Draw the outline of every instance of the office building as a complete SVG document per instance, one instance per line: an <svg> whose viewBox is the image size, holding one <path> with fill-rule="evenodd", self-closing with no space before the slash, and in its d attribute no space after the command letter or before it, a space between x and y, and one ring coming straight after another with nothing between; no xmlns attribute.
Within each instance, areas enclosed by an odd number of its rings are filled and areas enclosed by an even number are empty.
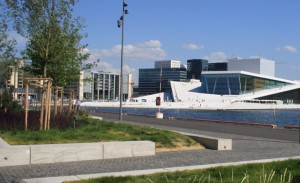
<svg viewBox="0 0 300 183"><path fill-rule="evenodd" d="M83 98L87 99L100 100L117 100L119 99L120 87L120 76L121 75L108 72L98 71L99 72L95 71L86 70L88 71L84 71L83 77L85 81L83 81L82 85L81 83L82 87ZM133 84L132 74L125 74L127 75L123 75L123 99L126 100L126 99L131 98L133 91Z"/></svg>
<svg viewBox="0 0 300 183"><path fill-rule="evenodd" d="M157 93L161 91L164 92L170 92L171 88L170 83L170 81L186 81L186 68L163 68L161 69L156 68L152 69L139 69L139 94L142 95L148 95ZM159 76L162 75L161 77Z"/></svg>
<svg viewBox="0 0 300 183"><path fill-rule="evenodd" d="M228 62L217 62L215 63L209 63L208 66L208 71L227 71L228 69Z"/></svg>
<svg viewBox="0 0 300 183"><path fill-rule="evenodd" d="M181 68L181 62L176 60L165 60L163 61L155 61L154 69L155 67L155 69L166 68Z"/></svg>
<svg viewBox="0 0 300 183"><path fill-rule="evenodd" d="M108 72L98 71L100 72L90 71L84 71L84 79L87 80L83 82L83 97L87 99L100 100L114 100L119 98L119 90L120 92L119 82L120 80L119 75Z"/></svg>
<svg viewBox="0 0 300 183"><path fill-rule="evenodd" d="M197 79L199 80L201 79L201 75L202 71L207 71L208 69L208 60L200 59L189 59L191 60L187 60L187 80L193 79Z"/></svg>

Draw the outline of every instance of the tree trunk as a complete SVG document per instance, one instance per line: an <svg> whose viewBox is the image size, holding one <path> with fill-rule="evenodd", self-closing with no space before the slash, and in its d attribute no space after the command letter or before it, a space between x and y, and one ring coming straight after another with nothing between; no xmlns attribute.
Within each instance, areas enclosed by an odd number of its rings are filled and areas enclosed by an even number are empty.
<svg viewBox="0 0 300 183"><path fill-rule="evenodd" d="M44 125L44 110L45 108L44 103L45 99L44 99L46 91L45 81L44 80L40 80L43 82L42 87L42 93L41 104L40 111L41 109L40 114L40 130L42 130ZM44 64L43 69L43 78L46 78L46 68L47 64Z"/></svg>
<svg viewBox="0 0 300 183"><path fill-rule="evenodd" d="M40 114L40 130L44 129L43 128L43 124L44 112L44 98L45 92L44 81L43 80L39 80L43 82L42 87L42 95L41 99Z"/></svg>

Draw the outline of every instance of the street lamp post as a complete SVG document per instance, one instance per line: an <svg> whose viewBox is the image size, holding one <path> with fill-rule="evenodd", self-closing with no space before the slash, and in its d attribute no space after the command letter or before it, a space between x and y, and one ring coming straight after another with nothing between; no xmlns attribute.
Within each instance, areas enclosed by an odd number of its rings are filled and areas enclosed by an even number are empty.
<svg viewBox="0 0 300 183"><path fill-rule="evenodd" d="M128 14L128 10L126 9L124 8L126 8L128 4L123 0L123 8L122 15L118 21L118 27L120 28L122 25L122 35L121 52L121 66L120 71L121 69L120 78L120 105L119 120L122 121L122 110L123 94L123 55L124 39L124 28L125 16L123 15Z"/></svg>
<svg viewBox="0 0 300 183"><path fill-rule="evenodd" d="M99 86L100 78L100 74L98 71L97 85L97 102L99 102L99 94L100 92L99 89L100 91Z"/></svg>

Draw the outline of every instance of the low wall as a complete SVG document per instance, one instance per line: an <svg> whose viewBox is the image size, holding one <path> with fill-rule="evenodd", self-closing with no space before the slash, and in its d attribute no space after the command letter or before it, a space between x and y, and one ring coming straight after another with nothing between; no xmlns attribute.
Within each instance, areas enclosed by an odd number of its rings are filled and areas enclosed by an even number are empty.
<svg viewBox="0 0 300 183"><path fill-rule="evenodd" d="M148 141L128 141L124 142L110 142L88 143L61 144L51 144L20 146L0 147L0 167L3 166L25 165L32 164L52 163L63 162L77 161L92 160L103 159L120 158L142 156L148 156L155 155L155 143Z"/></svg>
<svg viewBox="0 0 300 183"><path fill-rule="evenodd" d="M217 150L232 150L232 139L227 139L212 137L206 136L202 136L198 135L200 136L192 136L194 139L205 146L210 149Z"/></svg>
<svg viewBox="0 0 300 183"><path fill-rule="evenodd" d="M188 133L178 132L179 133L189 136L193 138L198 142L206 147L206 148L216 150L232 150L232 139L227 139L215 137L206 136L202 135Z"/></svg>

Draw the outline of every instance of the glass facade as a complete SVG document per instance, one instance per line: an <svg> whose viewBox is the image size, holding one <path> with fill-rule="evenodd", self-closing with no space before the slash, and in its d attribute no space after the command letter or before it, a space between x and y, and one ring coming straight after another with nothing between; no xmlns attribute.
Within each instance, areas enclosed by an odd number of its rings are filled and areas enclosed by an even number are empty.
<svg viewBox="0 0 300 183"><path fill-rule="evenodd" d="M84 84L84 92L83 94L84 98L89 99L98 100L114 100L119 98L119 75L111 73L105 72L88 72L84 75L85 79L89 79L92 81L85 81Z"/></svg>
<svg viewBox="0 0 300 183"><path fill-rule="evenodd" d="M113 100L118 98L119 96L119 75L114 74L110 73L103 73L99 72L101 73L94 73L94 99Z"/></svg>
<svg viewBox="0 0 300 183"><path fill-rule="evenodd" d="M187 79L196 79L200 80L201 79L201 75L202 71L207 71L208 69L208 60L200 59L189 59L191 60L187 60Z"/></svg>
<svg viewBox="0 0 300 183"><path fill-rule="evenodd" d="M229 74L202 74L202 80L201 78L202 83L201 90L202 93L214 94L225 95L237 95L249 93L253 92L257 92L263 90L275 88L279 88L283 86L290 85L290 83L257 77L248 75L241 74L239 73L233 74L227 73Z"/></svg>
<svg viewBox="0 0 300 183"><path fill-rule="evenodd" d="M183 82L187 80L186 79L187 72L185 68L163 68L162 71L162 77L160 78L161 69L139 69L139 94L142 95L148 95L158 93L160 90L160 82L161 84L161 91L164 92L170 92L171 90L170 81L179 81Z"/></svg>
<svg viewBox="0 0 300 183"><path fill-rule="evenodd" d="M209 63L208 66L208 71L227 71L228 69L228 63L226 62L219 62L215 63Z"/></svg>
<svg viewBox="0 0 300 183"><path fill-rule="evenodd" d="M296 104L300 104L300 89L297 89L293 90L285 92L280 93L267 96L265 96L257 99L266 100L282 100L284 103L289 104L291 103Z"/></svg>

